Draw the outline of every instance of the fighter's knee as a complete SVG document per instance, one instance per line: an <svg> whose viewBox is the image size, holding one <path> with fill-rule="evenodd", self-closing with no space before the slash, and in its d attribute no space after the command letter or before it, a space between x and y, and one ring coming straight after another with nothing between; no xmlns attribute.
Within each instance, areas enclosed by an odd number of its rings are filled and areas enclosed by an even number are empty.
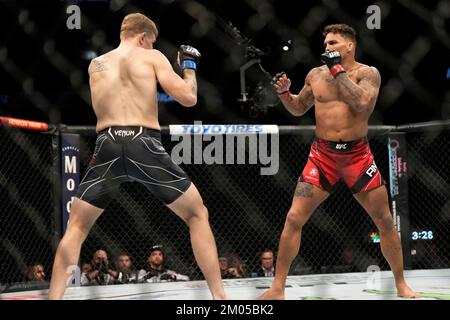
<svg viewBox="0 0 450 320"><path fill-rule="evenodd" d="M89 226L74 222L70 222L67 227L66 234L71 234L76 235L81 238L85 238L88 235L91 228Z"/></svg>
<svg viewBox="0 0 450 320"><path fill-rule="evenodd" d="M377 226L380 232L382 232L382 233L391 231L395 226L394 227L394 222L392 216L389 214L382 214L384 215L380 215L379 218L376 219L375 223Z"/></svg>
<svg viewBox="0 0 450 320"><path fill-rule="evenodd" d="M200 209L198 213L198 217L201 219L208 220L209 218L209 212L207 208L203 205L201 209Z"/></svg>
<svg viewBox="0 0 450 320"><path fill-rule="evenodd" d="M298 229L301 229L307 221L304 214L303 215L301 211L290 209L287 215L287 216L285 224L290 227Z"/></svg>
<svg viewBox="0 0 450 320"><path fill-rule="evenodd" d="M207 208L203 205L199 208L200 209L194 210L184 219L185 221L188 225L194 222L199 221L208 220L209 218L209 213Z"/></svg>

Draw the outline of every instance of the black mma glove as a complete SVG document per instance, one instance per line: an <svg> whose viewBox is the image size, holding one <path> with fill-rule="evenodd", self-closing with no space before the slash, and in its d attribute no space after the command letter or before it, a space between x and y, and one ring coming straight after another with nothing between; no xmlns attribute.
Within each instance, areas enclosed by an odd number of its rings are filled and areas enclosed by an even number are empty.
<svg viewBox="0 0 450 320"><path fill-rule="evenodd" d="M201 57L201 55L199 51L195 48L191 46L187 45L181 45L179 51L179 56L180 66L183 70L185 69L189 69L196 70Z"/></svg>
<svg viewBox="0 0 450 320"><path fill-rule="evenodd" d="M339 74L345 72L345 71L341 64L341 56L339 52L337 51L330 51L323 53L321 56L321 61L327 65L332 75L335 77Z"/></svg>
<svg viewBox="0 0 450 320"><path fill-rule="evenodd" d="M280 72L278 73L273 77L271 81L271 85L273 85L286 73L284 72Z"/></svg>
<svg viewBox="0 0 450 320"><path fill-rule="evenodd" d="M274 86L277 82L277 81L281 79L285 73L286 72L279 72L273 77L271 81L271 85ZM287 89L282 92L278 92L277 90L277 94L280 96L283 95L287 93L289 93L289 87L288 85Z"/></svg>

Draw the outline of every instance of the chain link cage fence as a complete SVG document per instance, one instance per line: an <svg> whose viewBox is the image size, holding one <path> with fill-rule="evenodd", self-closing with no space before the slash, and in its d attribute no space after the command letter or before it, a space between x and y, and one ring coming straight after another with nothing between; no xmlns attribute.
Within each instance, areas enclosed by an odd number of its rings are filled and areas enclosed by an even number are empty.
<svg viewBox="0 0 450 320"><path fill-rule="evenodd" d="M306 162L313 136L311 131L300 135L280 135L280 167L278 173L272 176L261 176L259 165L186 165L182 166L197 187L209 211L211 226L216 238L219 254L227 256L237 256L243 264L244 274L248 276L259 269L258 256L261 251L268 248L276 252L279 238L298 178ZM192 279L201 279L201 275L196 266L190 244L188 229L182 221L151 196L142 185L135 183L123 184L122 193L108 207L88 238L83 248L83 260L89 261L96 250L102 248L114 256L123 251L129 252L135 259L137 266L143 268L151 247L158 244L165 248L168 266L178 272L187 275ZM341 255L345 249L356 252L354 263L358 266L358 270L363 271L368 265L377 264L380 259L378 246L371 243L370 233L376 231L367 215L352 198L351 194L344 185L339 185L333 194L318 210L304 230L301 254L293 269L294 274L315 273L329 271L340 264ZM386 174L388 164L386 142L386 135L371 137L372 148L379 158L378 163ZM166 135L163 140L169 153L174 144ZM88 146L85 150L93 150L95 142L93 138L84 140ZM85 153L83 163L89 163L90 153Z"/></svg>
<svg viewBox="0 0 450 320"><path fill-rule="evenodd" d="M49 273L58 239L55 234L55 228L53 180L52 172L53 166L52 136L49 134L0 126L0 259L0 284L13 284L33 279L27 279L27 274L31 266L38 264L45 266L45 272Z"/></svg>
<svg viewBox="0 0 450 320"><path fill-rule="evenodd" d="M297 131L279 135L279 169L276 175L260 175L260 165L181 165L198 188L208 210L211 224L220 255L238 257L243 266L244 277L248 277L259 268L258 254L267 247L276 253L279 239L297 180L306 162L313 135L312 129ZM0 281L3 291L22 281L27 266L42 262L49 279L58 237L58 214L55 210L56 184L53 173L59 165L55 166L54 135L0 127L0 208L1 248ZM142 185L133 182L123 184L117 198L113 200L99 219L82 247L80 261L90 261L94 252L99 249L107 250L111 262L124 250L131 255L137 268L144 268L152 245L161 245L165 253L167 267L187 276L192 280L203 279L192 252L188 229L184 222L153 197ZM450 127L406 131L408 169L409 210L410 232L408 245L411 250L403 254L411 256L410 269L449 268L450 249L448 236L450 213L450 171L448 167L450 145ZM291 269L290 275L318 273L351 272L366 271L369 266L377 265L383 270L389 270L377 242L377 230L370 218L358 204L344 184L339 183L332 194L319 208L304 228L300 252ZM370 131L369 140L378 167L389 185L388 131ZM81 136L80 151L81 174L85 170L94 149L95 133L84 130ZM163 143L169 153L176 142L171 141L170 135L163 135Z"/></svg>
<svg viewBox="0 0 450 320"><path fill-rule="evenodd" d="M407 134L408 148L409 178L409 214L412 233L411 238L412 244L411 249L412 264L414 268L450 268L450 239L449 235L450 225L450 173L449 164L450 138L449 131L428 130L423 132L412 132Z"/></svg>

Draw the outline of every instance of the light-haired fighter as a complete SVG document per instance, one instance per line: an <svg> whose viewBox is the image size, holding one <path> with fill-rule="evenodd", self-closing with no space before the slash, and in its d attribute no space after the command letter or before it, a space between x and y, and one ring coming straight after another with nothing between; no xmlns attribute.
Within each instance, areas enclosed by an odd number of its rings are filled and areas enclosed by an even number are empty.
<svg viewBox="0 0 450 320"><path fill-rule="evenodd" d="M96 130L98 134L96 145L92 159L78 189L77 198L73 201L67 230L58 247L54 263L49 294L49 299L59 299L63 297L69 275L67 271L69 266L77 265L82 244L97 219L118 190L121 182L128 181L136 181L142 183L154 196L162 201L189 226L192 248L197 262L205 277L213 299L225 299L226 295L222 284L215 240L209 224L208 212L197 189L183 170L173 162L161 143L157 104L157 83L172 97L185 107L193 107L197 101L197 92L196 69L201 56L198 50L190 46L182 45L179 50L178 61L183 71L183 77L177 76L168 60L160 51L153 49L158 33L155 23L147 17L139 13L126 15L121 25L120 36L120 45L115 49L92 60L88 68L93 109L97 118Z"/></svg>

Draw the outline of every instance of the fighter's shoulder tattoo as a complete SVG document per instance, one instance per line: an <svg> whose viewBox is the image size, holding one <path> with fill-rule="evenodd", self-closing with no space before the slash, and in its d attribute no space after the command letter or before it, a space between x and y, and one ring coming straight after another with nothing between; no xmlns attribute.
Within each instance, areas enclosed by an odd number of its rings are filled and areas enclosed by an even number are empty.
<svg viewBox="0 0 450 320"><path fill-rule="evenodd" d="M307 81L311 80L312 78L316 76L322 72L322 68L320 67L316 67L312 69L311 69L307 75L306 78Z"/></svg>
<svg viewBox="0 0 450 320"><path fill-rule="evenodd" d="M107 69L107 65L105 60L103 59L93 59L90 64L89 69L90 73L100 72L105 70Z"/></svg>
<svg viewBox="0 0 450 320"><path fill-rule="evenodd" d="M358 70L357 78L359 83L364 82L368 83L375 87L379 87L381 84L381 77L379 71L374 67L368 66L364 66L364 67Z"/></svg>

